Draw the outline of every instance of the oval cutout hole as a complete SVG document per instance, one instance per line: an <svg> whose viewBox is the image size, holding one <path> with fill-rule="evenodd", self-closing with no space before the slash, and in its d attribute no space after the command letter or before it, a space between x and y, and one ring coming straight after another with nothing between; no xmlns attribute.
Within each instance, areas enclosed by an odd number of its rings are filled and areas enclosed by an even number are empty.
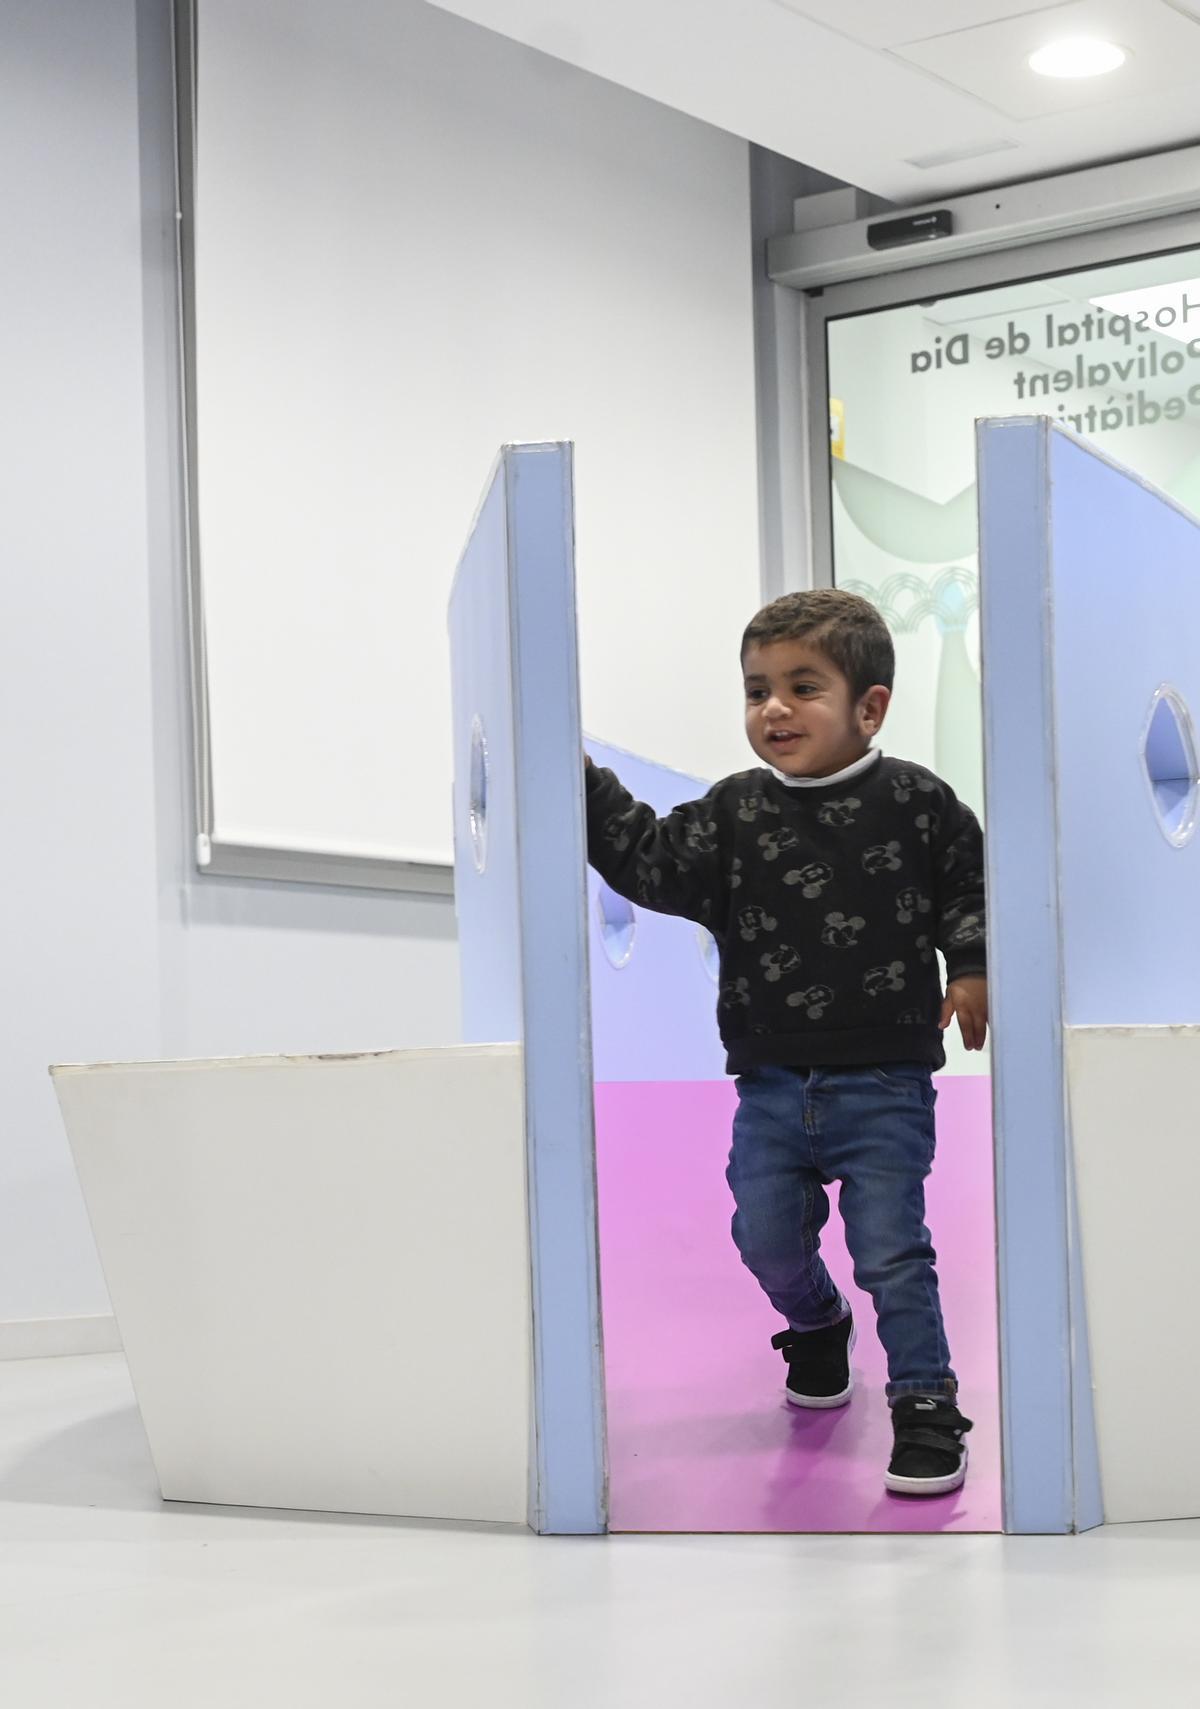
<svg viewBox="0 0 1200 1709"><path fill-rule="evenodd" d="M636 931L636 915L633 905L602 882L597 889L596 911L603 951L611 966L618 970L627 966L632 955Z"/></svg>
<svg viewBox="0 0 1200 1709"><path fill-rule="evenodd" d="M481 719L475 716L472 726L470 760L468 816L474 863L478 872L482 874L485 870L487 857L488 768L487 743Z"/></svg>
<svg viewBox="0 0 1200 1709"><path fill-rule="evenodd" d="M1165 686L1156 693L1143 742L1143 762L1157 819L1164 834L1174 847L1183 847L1190 839L1196 827L1200 786L1194 725L1186 704L1175 689Z"/></svg>

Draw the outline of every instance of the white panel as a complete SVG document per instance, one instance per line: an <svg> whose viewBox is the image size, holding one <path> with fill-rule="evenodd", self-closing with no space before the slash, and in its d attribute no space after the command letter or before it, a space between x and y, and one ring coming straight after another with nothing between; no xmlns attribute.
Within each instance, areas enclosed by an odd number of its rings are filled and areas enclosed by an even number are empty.
<svg viewBox="0 0 1200 1709"><path fill-rule="evenodd" d="M199 0L197 244L198 479L217 833L221 841L445 861L451 852L446 604L455 563L498 443L570 437L576 442L584 721L614 741L707 776L744 764L735 648L758 597L757 491L748 148L736 139L411 0ZM690 675L727 693L662 694L662 643L687 610Z"/></svg>
<svg viewBox="0 0 1200 1709"><path fill-rule="evenodd" d="M56 1070L56 1084L164 1496L189 1501L515 1522L526 1520L531 1364L521 1055L517 1046L483 1046L336 1058L290 1058Z"/></svg>
<svg viewBox="0 0 1200 1709"><path fill-rule="evenodd" d="M1196 1284L1196 1208L1200 1200L1200 1147L1196 1143L1200 1053L1200 1027L1074 1028L1068 1031L1069 1097L1105 1517L1110 1523L1200 1516L1200 1459L1196 1444L1196 1420L1200 1412L1200 1366L1193 1355Z"/></svg>

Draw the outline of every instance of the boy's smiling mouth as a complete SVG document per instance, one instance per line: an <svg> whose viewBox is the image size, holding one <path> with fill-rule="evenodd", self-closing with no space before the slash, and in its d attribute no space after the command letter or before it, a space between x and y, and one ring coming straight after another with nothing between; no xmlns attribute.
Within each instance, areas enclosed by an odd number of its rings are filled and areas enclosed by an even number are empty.
<svg viewBox="0 0 1200 1709"><path fill-rule="evenodd" d="M802 739L798 733L788 730L777 730L768 732L767 741L773 745L780 745L800 740Z"/></svg>

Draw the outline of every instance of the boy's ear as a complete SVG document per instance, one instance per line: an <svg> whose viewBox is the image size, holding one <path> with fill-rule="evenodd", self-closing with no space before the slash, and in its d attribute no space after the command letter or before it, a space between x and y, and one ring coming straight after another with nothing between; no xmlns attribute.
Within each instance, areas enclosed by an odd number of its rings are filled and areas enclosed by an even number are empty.
<svg viewBox="0 0 1200 1709"><path fill-rule="evenodd" d="M860 700L858 710L860 726L865 735L874 736L883 726L891 700L891 690L881 685L874 685Z"/></svg>

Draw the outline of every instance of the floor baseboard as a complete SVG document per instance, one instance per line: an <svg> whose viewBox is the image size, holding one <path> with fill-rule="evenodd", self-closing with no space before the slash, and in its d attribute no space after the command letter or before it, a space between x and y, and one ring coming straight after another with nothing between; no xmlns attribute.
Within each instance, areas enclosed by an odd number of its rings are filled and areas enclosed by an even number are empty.
<svg viewBox="0 0 1200 1709"><path fill-rule="evenodd" d="M0 1321L0 1360L17 1360L114 1352L121 1350L121 1341L115 1317L110 1314L85 1316L7 1321Z"/></svg>

